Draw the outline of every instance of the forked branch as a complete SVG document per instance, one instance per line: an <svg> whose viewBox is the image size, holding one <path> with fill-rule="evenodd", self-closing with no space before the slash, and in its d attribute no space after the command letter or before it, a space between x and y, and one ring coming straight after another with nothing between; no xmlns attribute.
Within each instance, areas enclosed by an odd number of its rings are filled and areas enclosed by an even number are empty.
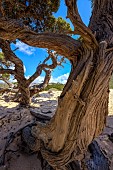
<svg viewBox="0 0 113 170"><path fill-rule="evenodd" d="M67 19L68 17L71 21L74 27L74 31L73 34L77 34L81 35L84 40L87 44L89 46L97 47L98 45L97 41L96 41L95 37L91 31L83 22L78 11L77 4L77 0L65 0L66 5L68 10L67 11Z"/></svg>
<svg viewBox="0 0 113 170"><path fill-rule="evenodd" d="M45 73L45 77L43 83L39 84L40 85L35 85L30 88L30 97L31 97L35 94L40 92L45 89L45 88L48 84L50 80L51 76L51 70L56 68L58 64L59 65L62 66L63 60L64 62L64 57L62 57L58 63L57 59L58 61L57 54L55 52L49 51L48 50L49 55L48 56L43 62L43 63L38 66L36 71L27 81L27 85L30 85L31 81L32 83L34 79L35 80L38 76L42 75L41 74L43 70ZM46 62L50 59L52 60L52 64L48 65L50 64L46 64Z"/></svg>
<svg viewBox="0 0 113 170"><path fill-rule="evenodd" d="M35 73L27 80L27 85L30 85L35 79L41 75L42 71L45 71L47 74L47 69L51 70L52 69L56 68L57 64L57 60L55 56L55 53L54 53L50 51L48 51L49 55L48 56L43 62L43 63L38 66ZM46 63L50 58L52 60L52 64L48 65L50 64L46 64Z"/></svg>

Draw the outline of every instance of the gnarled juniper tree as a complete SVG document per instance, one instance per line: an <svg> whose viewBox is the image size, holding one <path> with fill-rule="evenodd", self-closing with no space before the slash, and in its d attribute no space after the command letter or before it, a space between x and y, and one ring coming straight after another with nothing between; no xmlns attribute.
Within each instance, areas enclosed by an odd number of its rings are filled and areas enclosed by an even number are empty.
<svg viewBox="0 0 113 170"><path fill-rule="evenodd" d="M16 8L21 6L27 10L27 7L25 7L26 1L17 2L17 7L15 2L8 0L10 1L2 1L1 4L0 27L0 33L1 43L6 40L13 41L17 38L23 42L31 46L37 47L44 48L55 51L66 58L71 62L72 66L71 72L67 82L60 97L59 96L58 106L55 115L52 119L48 124L44 126L38 125L32 129L32 134L36 137L36 141L35 145L30 146L35 150L40 149L43 156L54 169L65 169L66 165L70 162L74 160L81 160L83 155L87 149L92 140L102 132L108 113L109 82L113 68L113 0L93 0L92 5L92 15L90 20L88 28L83 22L78 11L77 4L77 0L64 0L67 7L67 16L71 21L74 27L74 31L65 32L52 32L48 31L35 33L35 29L30 29L28 23L26 27L25 24L27 22L22 22L20 8L15 12L13 9L14 6ZM33 11L33 4L32 0L28 2L28 6L31 10L26 14L30 15L23 18L28 20L28 18L32 19L32 15L29 13ZM8 9L4 3L11 5L11 2L14 5L11 9L12 14L11 17L7 11ZM80 39L76 40L68 34L80 34ZM20 16L16 15L19 9L19 15ZM51 3L47 3L46 6L47 6ZM54 2L52 1L46 1L49 2ZM56 3L58 1L53 1ZM38 0L37 3L38 6Z"/></svg>

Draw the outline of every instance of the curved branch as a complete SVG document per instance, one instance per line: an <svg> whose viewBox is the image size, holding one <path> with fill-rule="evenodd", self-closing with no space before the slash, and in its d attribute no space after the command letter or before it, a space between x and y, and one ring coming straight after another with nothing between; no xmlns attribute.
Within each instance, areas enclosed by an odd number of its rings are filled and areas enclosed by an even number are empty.
<svg viewBox="0 0 113 170"><path fill-rule="evenodd" d="M47 70L44 69L48 69L54 69L57 65L57 59L55 58L55 54L54 53L49 51L49 53L48 51L49 55L43 62L43 63L38 66L35 73L27 80L27 85L30 85L31 83L32 82L38 77L40 76L43 70L46 72ZM52 62L53 63L49 65L47 64L44 63L49 60L51 58Z"/></svg>
<svg viewBox="0 0 113 170"><path fill-rule="evenodd" d="M48 49L56 51L57 53L70 59L73 54L74 52L75 54L75 50L79 52L78 50L82 45L83 44L79 41L74 39L67 35L52 33L36 33L30 30L26 27L19 21L13 20L15 19L9 20L11 19L7 20L4 18L0 18L0 37L3 39L13 41L18 38L19 39L23 42L31 46L43 48L48 48Z"/></svg>
<svg viewBox="0 0 113 170"><path fill-rule="evenodd" d="M13 70L9 69L0 69L0 74L6 74L4 73L15 75L17 73Z"/></svg>
<svg viewBox="0 0 113 170"><path fill-rule="evenodd" d="M57 52L59 54L68 58L68 59L72 59L71 58L75 52L76 51L78 51L79 54L79 48L81 47L82 43L79 41L75 40L72 38L66 35L53 33L42 33L33 35L33 34L29 32L22 35L19 39L25 43L32 46L43 48L48 48L49 50L53 50Z"/></svg>
<svg viewBox="0 0 113 170"><path fill-rule="evenodd" d="M88 43L91 47L92 44L95 48L95 45L97 48L98 44L95 38L95 37L91 31L83 22L78 11L77 4L77 0L65 0L66 5L68 10L67 16L71 21L73 25L75 30L74 31L73 33L75 34L79 34L83 37L84 41Z"/></svg>
<svg viewBox="0 0 113 170"><path fill-rule="evenodd" d="M2 48L2 50L6 59L7 60L8 60L15 64L15 70L19 70L19 74L20 73L20 71L23 76L24 74L23 61L22 63L21 59L18 58L11 49L10 47L10 43L7 41L3 41L5 40L0 39L0 48Z"/></svg>

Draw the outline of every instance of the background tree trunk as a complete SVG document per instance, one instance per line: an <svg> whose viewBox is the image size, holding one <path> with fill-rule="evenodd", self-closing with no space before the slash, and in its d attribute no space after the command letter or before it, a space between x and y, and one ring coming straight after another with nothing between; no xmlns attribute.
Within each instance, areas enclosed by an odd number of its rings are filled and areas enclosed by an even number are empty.
<svg viewBox="0 0 113 170"><path fill-rule="evenodd" d="M25 86L26 81L24 82L25 81L21 81L21 83L19 82L18 81L18 86L20 94L19 96L20 98L20 104L25 105L29 105L30 103L30 92L29 87ZM22 83L22 85L20 84Z"/></svg>

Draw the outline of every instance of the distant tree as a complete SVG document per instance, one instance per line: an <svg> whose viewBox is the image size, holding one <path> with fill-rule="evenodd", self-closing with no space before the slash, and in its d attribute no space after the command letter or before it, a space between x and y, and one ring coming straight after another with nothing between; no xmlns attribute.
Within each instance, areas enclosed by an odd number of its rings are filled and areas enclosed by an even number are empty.
<svg viewBox="0 0 113 170"><path fill-rule="evenodd" d="M12 66L11 62L5 60L4 54L1 52L0 53L0 69L7 69ZM0 80L4 81L9 87L12 87L12 83L10 83L9 79L10 81L10 74L6 73L3 74L0 74Z"/></svg>
<svg viewBox="0 0 113 170"><path fill-rule="evenodd" d="M18 101L19 100L22 105L28 105L30 102L30 97L31 97L35 94L40 92L45 89L45 88L48 84L51 77L51 71L57 67L59 65L61 65L64 60L64 57L61 57L60 61L58 60L58 56L55 52L49 51L48 52L48 56L42 63L38 65L35 72L30 78L26 79L24 73L24 66L23 62L19 59L11 49L10 47L10 43L5 41L2 41L1 39L1 47L3 51L3 53L7 61L9 61L9 60L13 63L15 68L14 70L2 67L1 66L0 72L3 80L4 76L7 78L7 76L14 75L14 76L17 81L17 88L18 90L13 91L17 93L16 96ZM37 78L41 75L42 71L46 72L45 73L45 77L43 83L34 86L30 86L31 83ZM45 63L49 60L53 61L52 62L52 64L49 64ZM20 95L17 94L21 93L20 94ZM6 78L5 81L7 80Z"/></svg>
<svg viewBox="0 0 113 170"><path fill-rule="evenodd" d="M77 0L64 0L67 7L67 18L69 18L73 25L75 31L53 31L54 32L48 31L47 27L50 23L49 17L51 17L52 12L56 12L59 6L59 1L46 0L46 1L20 1L6 0L8 1L1 0L0 27L0 46L5 56L10 57L20 68L19 70L21 75L19 78L17 69L8 71L7 73L14 74L19 83L20 89L24 91L22 99L24 103L29 103L29 97L30 95L28 85L35 76L31 76L27 84L23 74L22 62L11 54L9 43L18 39L31 46L42 48L46 48L49 50L56 51L56 53L68 59L71 63L72 67L70 75L66 84L58 101L58 106L55 115L47 125L38 124L32 128L30 138L25 135L27 143L32 150L40 150L43 157L56 170L72 169L76 169L74 162L82 160L87 149L92 140L100 134L105 126L106 118L108 114L109 83L109 82L113 68L113 0L92 0L92 15L89 22L89 26L86 26L81 19L77 6ZM76 40L70 36L71 34L80 35L80 39ZM33 135L35 138L35 142L28 141L32 138ZM42 67L37 69L39 71L34 74L40 74ZM22 88L21 80L24 85L23 89ZM39 20L35 19L36 16ZM45 63L41 64L45 66ZM72 164L68 163L72 162Z"/></svg>

